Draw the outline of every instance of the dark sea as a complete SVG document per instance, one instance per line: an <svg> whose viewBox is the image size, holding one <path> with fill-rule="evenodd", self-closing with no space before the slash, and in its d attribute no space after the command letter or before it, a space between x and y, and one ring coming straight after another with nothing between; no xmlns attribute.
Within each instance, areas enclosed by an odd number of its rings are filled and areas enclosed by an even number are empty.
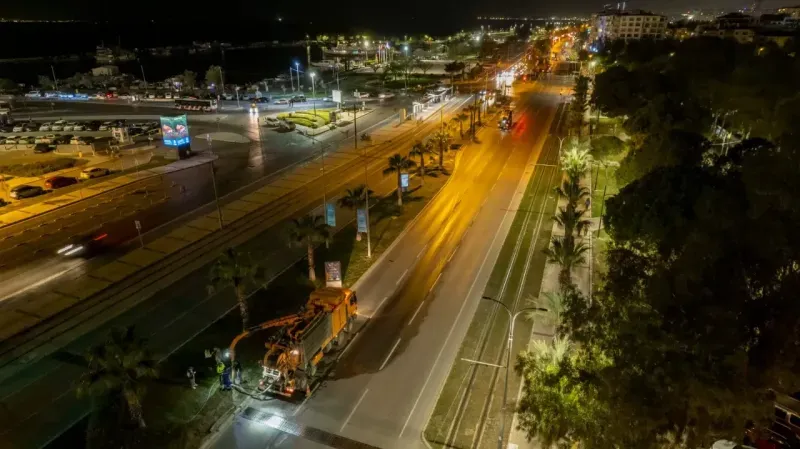
<svg viewBox="0 0 800 449"><path fill-rule="evenodd" d="M79 22L57 23L28 23L10 22L0 23L0 42L13 43L0 46L0 78L8 78L20 83L36 85L39 75L51 76L51 64L58 78L64 78L88 71L98 65L93 58L96 46L117 47L136 52L138 60L117 62L121 72L141 77L142 67L149 82L159 81L187 70L196 71L198 80L202 80L209 65L223 65L226 72L226 81L232 84L241 84L275 76L288 71L289 66L297 61L305 67L307 58L305 46L228 49L223 53L218 45L210 52L189 54L187 50L174 49L170 57L154 57L146 49L154 47L179 46L188 47L194 42L226 42L236 47L255 42L294 42L325 33L366 34L375 39L404 39L402 32L437 35L444 35L475 26L477 22L437 24L435 29L425 28L417 22L401 28L386 27L387 31L374 31L365 28L288 23L274 21L247 23L192 22L180 24L165 22L150 21L133 23ZM319 47L311 46L311 61L322 60L322 52ZM42 57L34 61L12 62L8 59ZM60 57L72 55L68 61Z"/></svg>

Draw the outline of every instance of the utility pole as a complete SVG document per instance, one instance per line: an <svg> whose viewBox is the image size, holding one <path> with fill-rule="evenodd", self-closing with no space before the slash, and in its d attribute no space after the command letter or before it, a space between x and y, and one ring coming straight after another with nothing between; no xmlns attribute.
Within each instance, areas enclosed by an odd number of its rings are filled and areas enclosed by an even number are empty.
<svg viewBox="0 0 800 449"><path fill-rule="evenodd" d="M140 62L140 67L143 78L143 80L145 84L146 93L148 93L148 84L146 79L145 74L143 67L143 66Z"/></svg>
<svg viewBox="0 0 800 449"><path fill-rule="evenodd" d="M367 157L366 146L364 146L364 159L365 181L365 213L366 223L367 245L367 257L371 259L371 235L370 230L369 207L368 169L368 161ZM357 105L353 104L354 120L353 119L354 126L354 133L355 149L357 150L358 141L357 126Z"/></svg>
<svg viewBox="0 0 800 449"><path fill-rule="evenodd" d="M212 183L218 215L220 230L222 230L224 226L223 217L220 206L219 201L217 188L215 178L215 174L213 160L209 164L211 173Z"/></svg>
<svg viewBox="0 0 800 449"><path fill-rule="evenodd" d="M55 90L58 91L58 84L57 79L55 74L53 65L51 65L51 70L54 82Z"/></svg>

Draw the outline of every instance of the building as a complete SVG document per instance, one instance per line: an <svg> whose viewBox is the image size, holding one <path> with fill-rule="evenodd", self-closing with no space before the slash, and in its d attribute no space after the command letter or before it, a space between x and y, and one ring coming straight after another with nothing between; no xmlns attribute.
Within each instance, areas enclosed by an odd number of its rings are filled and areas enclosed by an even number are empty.
<svg viewBox="0 0 800 449"><path fill-rule="evenodd" d="M753 16L736 12L720 15L714 20L714 24L719 28L745 28L755 25L756 20Z"/></svg>
<svg viewBox="0 0 800 449"><path fill-rule="evenodd" d="M756 34L754 30L750 28L728 28L708 27L701 29L698 34L704 36L709 36L733 39L742 44L754 42Z"/></svg>
<svg viewBox="0 0 800 449"><path fill-rule="evenodd" d="M96 67L91 70L93 76L115 76L119 74L119 67L112 65L106 65L102 66Z"/></svg>
<svg viewBox="0 0 800 449"><path fill-rule="evenodd" d="M780 14L784 14L789 16L794 19L800 19L800 5L795 6L785 7L778 8L777 12Z"/></svg>
<svg viewBox="0 0 800 449"><path fill-rule="evenodd" d="M622 11L618 10L599 12L594 18L594 22L591 34L594 40L611 40L622 39L626 40L649 39L661 39L665 37L667 26L667 17L639 10Z"/></svg>

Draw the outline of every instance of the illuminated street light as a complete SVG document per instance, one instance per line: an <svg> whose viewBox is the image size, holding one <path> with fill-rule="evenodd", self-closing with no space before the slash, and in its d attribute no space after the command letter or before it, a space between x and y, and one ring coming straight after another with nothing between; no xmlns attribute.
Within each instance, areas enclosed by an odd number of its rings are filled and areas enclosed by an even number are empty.
<svg viewBox="0 0 800 449"><path fill-rule="evenodd" d="M313 72L310 73L312 84L312 102L314 113L315 118L316 116L316 107L315 86L315 75L317 75Z"/></svg>

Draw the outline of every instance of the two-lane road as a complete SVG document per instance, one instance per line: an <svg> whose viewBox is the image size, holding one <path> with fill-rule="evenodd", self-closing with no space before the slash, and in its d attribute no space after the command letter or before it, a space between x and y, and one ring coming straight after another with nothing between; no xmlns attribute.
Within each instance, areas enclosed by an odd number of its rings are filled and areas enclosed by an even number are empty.
<svg viewBox="0 0 800 449"><path fill-rule="evenodd" d="M552 176L553 167L534 167L542 151L560 100L558 85L537 83L518 86L517 124L509 133L490 128L480 135L481 143L471 145L463 152L451 180L382 260L357 286L360 312L370 318L343 354L333 372L311 399L299 406L273 401L263 403L254 401L244 414L260 416L257 421L239 417L214 440L214 447L243 449L273 447L356 447L353 442L384 448L422 447L420 436L469 323L514 215L513 210L520 201L528 176Z"/></svg>

